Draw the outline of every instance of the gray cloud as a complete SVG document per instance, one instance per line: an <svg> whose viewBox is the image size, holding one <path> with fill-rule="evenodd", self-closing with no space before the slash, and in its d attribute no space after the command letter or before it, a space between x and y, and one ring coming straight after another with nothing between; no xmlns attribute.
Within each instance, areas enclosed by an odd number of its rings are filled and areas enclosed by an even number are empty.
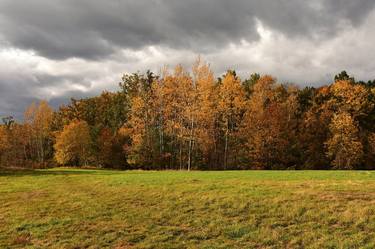
<svg viewBox="0 0 375 249"><path fill-rule="evenodd" d="M91 96L105 89L114 91L122 73L151 69L157 71L165 64L172 66L177 63L189 65L199 53L211 63L218 76L228 68L235 68L243 78L252 72L271 73L283 81L317 85L328 82L334 74L344 69L365 80L375 78L375 52L372 48L375 40L372 30L375 24L375 0L230 0L60 0L29 0L25 2L10 0L0 0L0 115L13 114L20 118L24 109L33 100L48 99L55 107L73 97Z"/></svg>
<svg viewBox="0 0 375 249"><path fill-rule="evenodd" d="M67 95L68 97L63 97L59 96L55 98L49 94L45 94L44 88L68 88L68 85L72 82L79 82L78 84L84 87L90 87L90 83L85 81L81 77L68 75L63 76L55 76L47 74L36 73L30 74L24 74L21 72L17 74L8 74L2 73L0 77L0 116L13 115L19 120L22 120L24 110L33 102L37 102L42 99L49 99L54 108L63 103L65 103L72 97L81 97L85 95L90 95L90 92L86 93L82 91L75 90L75 91L70 90Z"/></svg>
<svg viewBox="0 0 375 249"><path fill-rule="evenodd" d="M27 49L32 49L46 57L56 59L63 59L74 57L89 59L98 59L111 54L120 48L138 49L150 45L162 45L174 48L187 48L196 52L210 51L221 48L231 42L237 43L242 39L252 41L259 38L255 26L256 18L271 28L292 36L299 36L324 37L331 36L340 31L340 22L345 21L353 25L358 25L368 14L375 4L374 0L317 0L313 1L293 0L235 0L231 1L223 0L194 0L182 1L154 0L111 0L107 1L95 0L58 0L54 1L40 0L30 0L26 3L12 0L0 0L0 31L12 46Z"/></svg>

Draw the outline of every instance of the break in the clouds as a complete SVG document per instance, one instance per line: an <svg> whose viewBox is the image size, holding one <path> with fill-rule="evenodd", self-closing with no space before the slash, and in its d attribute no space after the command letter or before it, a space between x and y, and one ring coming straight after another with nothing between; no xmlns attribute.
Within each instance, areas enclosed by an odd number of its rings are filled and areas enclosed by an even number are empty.
<svg viewBox="0 0 375 249"><path fill-rule="evenodd" d="M235 68L243 78L253 72L272 74L281 80L301 84L323 84L328 82L334 74L344 69L364 80L375 78L374 48L375 4L374 0L236 0L91 0L30 0L26 1L0 0L0 115L13 114L20 117L24 108L33 100L46 99L55 105L65 102L71 97L93 96L103 90L115 90L122 73L151 69L157 71L164 65L173 65L177 63L189 65L198 54L210 62L215 72L219 75L229 68Z"/></svg>

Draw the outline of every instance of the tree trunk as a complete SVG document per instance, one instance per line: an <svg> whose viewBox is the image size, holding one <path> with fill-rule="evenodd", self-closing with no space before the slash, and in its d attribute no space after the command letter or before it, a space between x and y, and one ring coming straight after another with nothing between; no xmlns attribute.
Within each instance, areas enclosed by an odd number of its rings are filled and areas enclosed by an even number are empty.
<svg viewBox="0 0 375 249"><path fill-rule="evenodd" d="M179 162L180 166L179 164L180 170L182 170L182 143L180 142L179 156L179 160L180 164Z"/></svg>
<svg viewBox="0 0 375 249"><path fill-rule="evenodd" d="M188 154L188 170L189 172L191 168L192 154L192 150L193 136L194 122L194 118L191 118L191 127L189 143Z"/></svg>
<svg viewBox="0 0 375 249"><path fill-rule="evenodd" d="M225 147L224 151L225 149L224 154L224 170L226 169L227 165L227 160L228 144L228 120L227 123L227 128L225 134Z"/></svg>

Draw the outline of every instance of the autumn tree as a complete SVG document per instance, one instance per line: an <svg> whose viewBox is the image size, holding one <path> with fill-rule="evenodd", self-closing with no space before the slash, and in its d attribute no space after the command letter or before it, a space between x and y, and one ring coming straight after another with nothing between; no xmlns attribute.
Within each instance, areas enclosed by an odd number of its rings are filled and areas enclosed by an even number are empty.
<svg viewBox="0 0 375 249"><path fill-rule="evenodd" d="M238 130L244 110L245 106L245 94L243 89L240 80L232 71L228 71L221 83L219 87L218 94L217 104L218 112L220 116L221 127L224 134L224 151L223 166L225 170L228 166L228 159L230 155L233 159L234 153L232 145L236 146L235 145L238 140L233 137ZM229 162L233 167L232 162Z"/></svg>
<svg viewBox="0 0 375 249"><path fill-rule="evenodd" d="M192 125L192 94L193 90L192 79L188 72L179 64L171 74L166 69L157 89L157 98L160 98L157 101L160 105L164 131L166 136L168 136L168 147L171 155L170 160L170 165L174 165L178 161L178 165L179 169L188 168L189 166L187 153L189 146L189 141L191 137L191 130L195 128Z"/></svg>
<svg viewBox="0 0 375 249"><path fill-rule="evenodd" d="M105 166L105 167L111 165L112 158L113 156L112 148L113 144L113 136L111 131L107 128L103 128L100 132L100 133L97 139L97 146L98 148L97 155L100 165Z"/></svg>
<svg viewBox="0 0 375 249"><path fill-rule="evenodd" d="M26 153L27 133L25 129L24 125L16 123L12 118L12 122L4 122L4 125L0 125L0 165L7 167L27 167L32 166L26 162L27 157Z"/></svg>
<svg viewBox="0 0 375 249"><path fill-rule="evenodd" d="M330 169L330 164L328 159L326 156L326 148L324 144L328 140L329 132L329 125L335 112L335 108L333 108L331 100L332 95L328 86L323 86L316 89L306 89L302 92L299 93L299 111L300 121L298 125L298 146L300 157L301 168L308 169Z"/></svg>
<svg viewBox="0 0 375 249"><path fill-rule="evenodd" d="M332 164L337 169L352 169L360 163L363 155L363 148L362 144L359 139L358 134L358 128L354 120L350 114L346 112L341 112L343 113L335 114L329 126L331 136L326 143L327 149L327 155L333 159Z"/></svg>
<svg viewBox="0 0 375 249"><path fill-rule="evenodd" d="M356 119L360 118L367 115L374 107L374 103L370 99L370 92L367 88L362 85L353 83L349 81L346 80L342 81L337 81L331 85L330 90L332 97L332 104L336 111L340 111L349 113Z"/></svg>
<svg viewBox="0 0 375 249"><path fill-rule="evenodd" d="M86 121L73 121L68 125L64 126L63 130L56 136L56 142L54 146L55 152L55 158L58 163L62 165L66 165L68 164L80 166L83 165L87 165L91 156L92 142L90 135L90 129Z"/></svg>
<svg viewBox="0 0 375 249"><path fill-rule="evenodd" d="M212 164L211 167L217 167L218 161L214 159L218 159L218 133L216 129L216 123L218 115L216 104L216 92L214 75L210 68L210 66L199 59L193 66L193 78L195 90L194 109L195 115L195 135L193 139L196 150L202 153L202 160L198 160L199 163L206 165Z"/></svg>
<svg viewBox="0 0 375 249"><path fill-rule="evenodd" d="M116 133L113 133L111 129L106 127L102 128L97 138L95 146L96 148L95 152L96 152L96 163L102 167L111 168L123 168L126 166L125 155L123 154L123 150L122 145L123 147L122 137Z"/></svg>
<svg viewBox="0 0 375 249"><path fill-rule="evenodd" d="M9 139L8 131L6 126L4 125L0 125L0 166L3 165L3 157L5 153L6 153L10 146Z"/></svg>
<svg viewBox="0 0 375 249"><path fill-rule="evenodd" d="M127 121L120 130L121 135L128 138L130 144L124 146L125 151L128 163L134 167L142 165L152 168L159 163L161 156L161 152L159 148L161 148L160 141L158 134L159 130L157 127L158 115L158 111L155 109L157 105L155 93L155 82L158 78L158 76L154 76L154 74L148 71L146 75L139 74L135 74L123 78L124 82L121 84L124 92L128 92L130 101L130 108L128 114Z"/></svg>
<svg viewBox="0 0 375 249"><path fill-rule="evenodd" d="M295 167L296 162L294 157L296 144L296 115L298 107L297 94L297 89L293 86L284 86L276 83L276 80L270 76L262 76L253 87L253 92L249 101L240 135L246 140L246 150L248 158L247 163L252 165L253 168L267 169L274 168L280 168Z"/></svg>
<svg viewBox="0 0 375 249"><path fill-rule="evenodd" d="M46 101L40 101L39 104L32 103L26 110L24 116L25 129L28 133L27 139L29 140L28 144L29 150L29 156L33 159L42 164L44 163L47 157L51 156L52 151L51 130L51 126L53 115L53 110Z"/></svg>
<svg viewBox="0 0 375 249"><path fill-rule="evenodd" d="M148 118L147 111L147 107L144 99L140 96L134 96L131 101L131 109L129 115L129 120L126 125L122 129L122 134L129 136L131 142L131 146L127 149L128 161L131 165L145 165L148 163L153 163L150 161L151 151L148 147L149 143L149 128L150 124Z"/></svg>
<svg viewBox="0 0 375 249"><path fill-rule="evenodd" d="M249 158L249 162L256 168L265 168L269 158L266 154L266 146L268 143L268 139L272 137L266 124L266 120L271 117L268 112L267 108L274 95L273 90L276 83L275 79L270 76L262 76L253 87L253 93L248 103L241 131L241 137L244 137L248 155L244 155Z"/></svg>

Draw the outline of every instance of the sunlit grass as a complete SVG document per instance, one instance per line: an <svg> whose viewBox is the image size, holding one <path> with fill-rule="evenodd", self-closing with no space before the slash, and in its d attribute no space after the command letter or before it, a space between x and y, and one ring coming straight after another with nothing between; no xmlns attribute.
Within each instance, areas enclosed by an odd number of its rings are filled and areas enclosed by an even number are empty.
<svg viewBox="0 0 375 249"><path fill-rule="evenodd" d="M160 172L55 169L32 172L0 173L0 248L214 248L343 248L375 248L375 172L357 171L245 171L210 172L176 172L172 171Z"/></svg>

